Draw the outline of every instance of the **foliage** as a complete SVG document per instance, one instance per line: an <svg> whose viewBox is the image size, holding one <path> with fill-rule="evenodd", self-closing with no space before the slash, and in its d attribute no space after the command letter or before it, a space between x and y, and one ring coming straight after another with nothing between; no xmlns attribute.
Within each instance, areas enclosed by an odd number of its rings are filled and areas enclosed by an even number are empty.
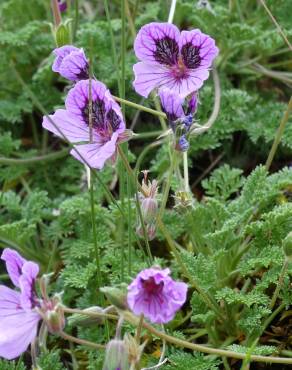
<svg viewBox="0 0 292 370"><path fill-rule="evenodd" d="M174 277L189 284L188 300L175 319L165 329L169 335L179 339L240 353L251 353L251 342L259 340L252 353L267 356L292 348L284 338L291 301L291 263L286 272L275 306L271 307L272 297L280 277L285 257L281 245L292 226L292 172L291 168L292 128L290 116L269 174L264 165L289 98L291 82L291 65L286 45L258 1L209 1L211 11L192 0L177 1L174 22L182 29L199 28L215 38L220 50L216 65L220 80L220 111L212 128L202 135L191 137L188 154L191 191L191 206L175 207L174 193L184 189L182 156L178 155L178 164L172 177L170 193L162 219L179 256L179 260L165 235L157 225L156 238L148 243L154 258L153 264L171 268ZM0 171L0 248L10 247L40 264L41 274L52 272L49 289L51 294L61 292L64 305L81 309L96 306L109 306L110 302L98 290L95 242L92 231L92 216L96 227L102 286L118 286L129 283L137 273L148 266L147 243L135 234L139 222L133 185L121 164L106 167L93 177L94 213L93 218L85 167L67 154L53 161L45 159L52 153L61 152L65 143L41 129L43 114L19 82L15 69L48 113L62 106L70 85L51 70L53 60L52 51L55 46L50 25L52 18L49 2L41 0L7 0L0 3ZM117 69L112 55L110 31L112 27L118 63L122 60L121 39L122 27L120 4L116 1L110 2L110 24L107 19L102 4L79 0L79 19L74 45L84 48L91 59L94 75L108 86L114 95L120 94L117 82ZM145 148L149 149L140 164L140 169L150 169L149 178L158 180L160 205L170 165L171 137L158 137L159 120L151 114L126 106L125 113L127 128L133 125L135 133L142 134L130 141L128 155L133 166L140 160ZM70 345L58 336L48 336L48 352L40 350L39 365L43 370L71 368L101 369L105 353L89 349L86 345ZM224 369L221 359L187 351L168 344L166 369L186 369L209 370ZM68 334L103 345L115 336L116 324L110 320L104 324L99 322L67 325L65 330ZM167 20L169 2L144 0L135 8L135 1L128 1L136 30L147 22ZM134 56L132 35L127 26L125 64L125 93L128 100L155 109L152 99L142 100L132 89ZM196 124L205 124L212 113L215 96L211 74L200 92ZM287 36L291 38L289 1L265 1ZM143 366L153 366L159 361L161 340L144 330L140 341L148 340L143 357ZM20 362L0 360L0 370L24 370L31 364L25 355ZM75 9L71 6L62 18L72 18L72 31L76 25ZM1 284L6 282L7 277L1 262L0 271ZM134 326L125 322L123 330L134 333ZM283 313L273 316L275 310L282 307ZM240 364L229 361L233 369L239 368ZM155 132L151 138L142 135Z"/></svg>

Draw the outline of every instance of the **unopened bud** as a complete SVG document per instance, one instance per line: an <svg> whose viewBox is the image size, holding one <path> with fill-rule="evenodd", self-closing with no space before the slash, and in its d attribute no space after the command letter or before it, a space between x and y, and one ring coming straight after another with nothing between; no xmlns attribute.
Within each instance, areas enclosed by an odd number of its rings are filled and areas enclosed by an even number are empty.
<svg viewBox="0 0 292 370"><path fill-rule="evenodd" d="M68 320L68 324L71 326L76 326L76 325L84 327L92 326L90 325L95 324L102 324L104 321L103 310L101 307L97 306L93 306L83 310L86 314L86 312L91 313L95 313L100 314L100 317L96 317L88 316L81 314L75 314L70 316Z"/></svg>
<svg viewBox="0 0 292 370"><path fill-rule="evenodd" d="M59 24L55 32L55 38L57 47L62 47L62 46L71 44L71 28L70 24L71 20L69 19L64 22Z"/></svg>
<svg viewBox="0 0 292 370"><path fill-rule="evenodd" d="M133 131L129 129L124 130L122 133L119 134L118 141L119 143L123 143L128 141L135 135Z"/></svg>
<svg viewBox="0 0 292 370"><path fill-rule="evenodd" d="M141 202L141 210L144 222L147 223L149 223L155 221L156 215L157 217L158 207L158 203L157 199L150 197L146 197L148 198L144 198Z"/></svg>
<svg viewBox="0 0 292 370"><path fill-rule="evenodd" d="M286 257L290 260L292 260L292 232L290 232L285 238L283 241L283 249Z"/></svg>
<svg viewBox="0 0 292 370"><path fill-rule="evenodd" d="M49 332L53 334L56 334L64 330L65 324L65 320L64 311L61 302L60 295L55 295L54 297L48 300L45 301L44 300L40 309L40 313L43 319L47 326Z"/></svg>
<svg viewBox="0 0 292 370"><path fill-rule="evenodd" d="M114 287L104 287L100 288L100 291L104 293L111 304L118 308L122 310L126 310L128 308L127 305L127 298L126 300L127 294L126 285L120 288Z"/></svg>
<svg viewBox="0 0 292 370"><path fill-rule="evenodd" d="M150 241L154 239L156 235L156 228L155 223L151 223L149 224L145 223L145 229L148 240ZM144 232L143 227L140 223L136 229L136 230L137 235L144 239Z"/></svg>
<svg viewBox="0 0 292 370"><path fill-rule="evenodd" d="M113 340L112 340L107 344L104 364L102 370L115 370L119 369L124 370L129 370L130 368L129 357L128 349L123 340L115 339Z"/></svg>
<svg viewBox="0 0 292 370"><path fill-rule="evenodd" d="M182 135L178 140L178 141L175 148L177 151L186 152L189 148L189 144L188 140L187 140L185 135Z"/></svg>
<svg viewBox="0 0 292 370"><path fill-rule="evenodd" d="M142 356L146 343L146 341L141 345L138 344L140 343L137 343L136 339L128 333L126 333L124 339L125 344L128 352L129 354L129 360L131 364L138 365Z"/></svg>

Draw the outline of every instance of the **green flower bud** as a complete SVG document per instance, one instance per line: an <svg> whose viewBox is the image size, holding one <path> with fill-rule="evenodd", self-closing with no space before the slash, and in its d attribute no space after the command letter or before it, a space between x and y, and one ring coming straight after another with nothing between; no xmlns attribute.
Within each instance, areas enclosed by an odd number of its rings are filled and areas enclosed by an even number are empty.
<svg viewBox="0 0 292 370"><path fill-rule="evenodd" d="M60 24L57 28L55 32L55 38L57 47L61 47L62 46L71 44L71 28L70 24L72 20L70 18L63 23Z"/></svg>
<svg viewBox="0 0 292 370"><path fill-rule="evenodd" d="M122 285L120 288L114 287L103 287L99 290L104 293L111 304L118 308L122 310L126 310L128 308L127 306L127 302L126 298L127 294L126 285Z"/></svg>
<svg viewBox="0 0 292 370"><path fill-rule="evenodd" d="M70 316L68 320L68 324L71 326L76 326L76 325L84 327L88 327L92 325L93 324L101 324L104 322L104 318L102 315L99 317L93 317L80 314L75 314L71 316ZM83 310L86 312L98 313L102 314L103 313L103 309L102 308L97 306L93 306Z"/></svg>
<svg viewBox="0 0 292 370"><path fill-rule="evenodd" d="M290 232L285 238L283 241L283 249L285 254L287 258L291 260L292 258L292 232Z"/></svg>

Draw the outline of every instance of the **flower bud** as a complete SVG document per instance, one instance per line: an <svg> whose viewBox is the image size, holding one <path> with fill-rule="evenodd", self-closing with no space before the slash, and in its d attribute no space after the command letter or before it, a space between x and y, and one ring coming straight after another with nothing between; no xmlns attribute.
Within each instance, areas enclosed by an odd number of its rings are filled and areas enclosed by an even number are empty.
<svg viewBox="0 0 292 370"><path fill-rule="evenodd" d="M135 338L128 333L126 333L124 339L125 345L129 354L129 360L130 364L138 365L142 356L143 352L144 349L147 341L146 341L141 345L137 342Z"/></svg>
<svg viewBox="0 0 292 370"><path fill-rule="evenodd" d="M65 45L67 45L71 43L71 35L70 20L68 20L63 23L60 23L56 30L55 34L55 38L57 47L61 47Z"/></svg>
<svg viewBox="0 0 292 370"><path fill-rule="evenodd" d="M107 344L104 364L102 370L129 370L130 366L129 359L129 355L127 347L124 342L125 341L117 339L113 339L115 340L112 340Z"/></svg>
<svg viewBox="0 0 292 370"><path fill-rule="evenodd" d="M55 295L54 297L48 300L43 301L40 309L39 312L47 326L49 332L53 334L56 334L60 332L64 329L65 325L65 318L63 308L61 302L60 295Z"/></svg>
<svg viewBox="0 0 292 370"><path fill-rule="evenodd" d="M155 198L149 197L145 198L144 198L141 203L141 208L143 219L145 223L153 222L155 219L157 215L158 209L158 202Z"/></svg>
<svg viewBox="0 0 292 370"><path fill-rule="evenodd" d="M175 149L178 151L186 152L189 148L189 144L188 140L187 140L185 135L183 134L178 140L177 144L176 145Z"/></svg>
<svg viewBox="0 0 292 370"><path fill-rule="evenodd" d="M145 228L148 240L150 241L154 239L156 234L156 228L155 223L149 223L151 224L145 223ZM136 229L136 232L139 237L144 238L144 232L143 228L141 224L140 223Z"/></svg>
<svg viewBox="0 0 292 370"><path fill-rule="evenodd" d="M65 12L67 9L67 4L66 0L58 0L58 4L60 12Z"/></svg>
<svg viewBox="0 0 292 370"><path fill-rule="evenodd" d="M286 257L290 260L292 260L292 232L290 232L285 238L283 241L283 249Z"/></svg>
<svg viewBox="0 0 292 370"><path fill-rule="evenodd" d="M70 316L68 320L68 324L71 326L76 326L76 325L84 327L92 326L90 325L94 324L102 324L104 321L104 317L102 316L103 310L101 307L97 306L93 306L86 309L84 309L84 312L94 313L98 313L102 315L99 317L93 317L80 314L75 314Z"/></svg>
<svg viewBox="0 0 292 370"><path fill-rule="evenodd" d="M104 287L100 288L100 291L105 294L110 303L116 307L122 310L126 310L128 308L127 303L127 297L126 284L124 287L124 285L120 287L122 288L112 287Z"/></svg>

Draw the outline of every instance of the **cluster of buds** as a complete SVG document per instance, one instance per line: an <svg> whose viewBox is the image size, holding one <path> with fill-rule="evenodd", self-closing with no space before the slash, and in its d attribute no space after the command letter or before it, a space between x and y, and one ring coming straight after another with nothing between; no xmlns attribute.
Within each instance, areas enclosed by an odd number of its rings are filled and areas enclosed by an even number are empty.
<svg viewBox="0 0 292 370"><path fill-rule="evenodd" d="M156 180L151 181L147 179L148 171L143 171L144 177L142 181L142 191L138 193L138 196L140 204L142 216L142 220L140 220L136 229L137 234L142 237L144 236L144 232L142 222L144 222L144 224L148 239L150 240L154 239L156 232L156 221L158 210L158 202L157 198L158 192L158 184Z"/></svg>
<svg viewBox="0 0 292 370"><path fill-rule="evenodd" d="M193 126L194 116L197 109L198 101L196 93L191 94L188 99L184 99L179 96L173 91L168 89L163 89L159 94L163 111L166 113L171 130L173 132L175 139L175 148L177 151L186 152L189 148L189 143L188 139L192 126Z"/></svg>

